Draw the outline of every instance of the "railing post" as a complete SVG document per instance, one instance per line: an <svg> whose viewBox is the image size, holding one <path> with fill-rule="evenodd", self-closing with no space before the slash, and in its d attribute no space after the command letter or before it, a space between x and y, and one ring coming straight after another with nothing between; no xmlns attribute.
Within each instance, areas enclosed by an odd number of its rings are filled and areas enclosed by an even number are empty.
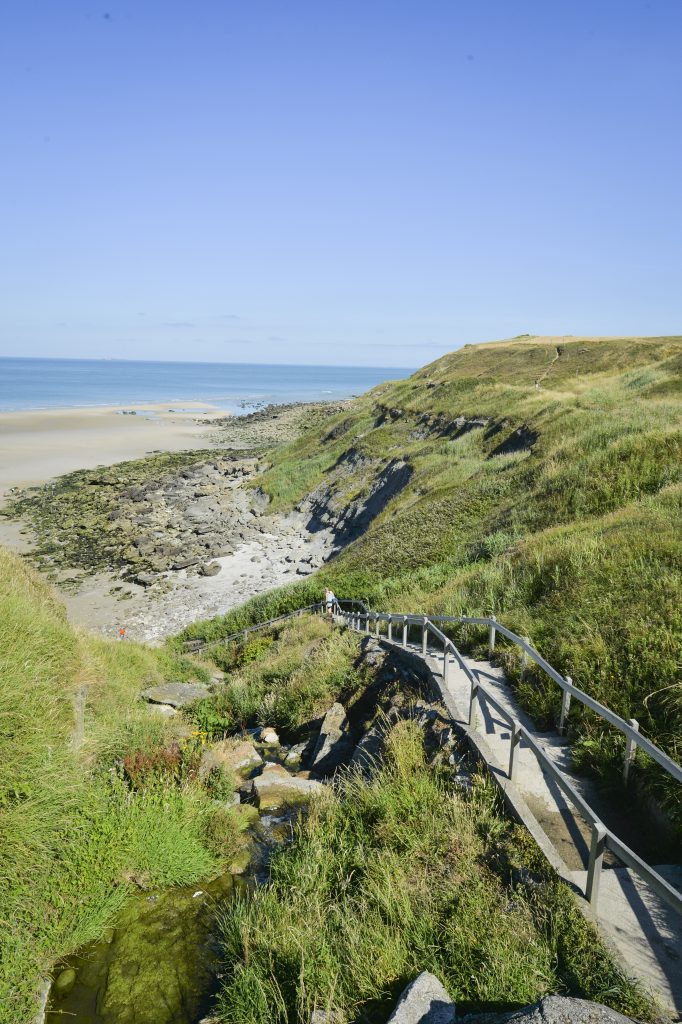
<svg viewBox="0 0 682 1024"><path fill-rule="evenodd" d="M528 664L528 656L526 650L522 647L521 658L521 678L524 678L527 670ZM526 636L521 637L526 644L530 645L530 638Z"/></svg>
<svg viewBox="0 0 682 1024"><path fill-rule="evenodd" d="M592 834L588 866L586 889L586 897L593 911L596 911L598 901L602 867L607 832L601 822L594 822L592 826Z"/></svg>
<svg viewBox="0 0 682 1024"><path fill-rule="evenodd" d="M443 682L446 687L448 683L449 669L449 652L448 650L449 644L447 640L444 642L443 651L444 664L443 667Z"/></svg>
<svg viewBox="0 0 682 1024"><path fill-rule="evenodd" d="M88 686L82 686L74 696L74 711L75 725L72 743L75 750L78 750L82 745L84 741L85 725L85 717L86 703L88 692Z"/></svg>
<svg viewBox="0 0 682 1024"><path fill-rule="evenodd" d="M379 638L380 632L380 622L379 615L377 612L375 620L375 636Z"/></svg>
<svg viewBox="0 0 682 1024"><path fill-rule="evenodd" d="M570 708L571 698L571 693L567 690L562 690L562 696L560 718L558 731L560 735L564 735L566 731L566 725ZM572 678L568 675L565 681L570 685L572 685Z"/></svg>
<svg viewBox="0 0 682 1024"><path fill-rule="evenodd" d="M389 613L387 629L387 639L392 642L392 617Z"/></svg>
<svg viewBox="0 0 682 1024"><path fill-rule="evenodd" d="M627 736L626 741L625 753L623 769L623 783L627 786L629 778L630 767L634 760L636 753L636 745L634 741L631 737ZM639 731L639 724L637 720L632 719L627 722L635 731Z"/></svg>
<svg viewBox="0 0 682 1024"><path fill-rule="evenodd" d="M423 620L422 631L422 656L426 657L427 651L427 642L428 638L427 631L427 620L426 615Z"/></svg>
<svg viewBox="0 0 682 1024"><path fill-rule="evenodd" d="M403 617L403 626L402 645L405 650L407 648L408 632L408 622L407 617Z"/></svg>
<svg viewBox="0 0 682 1024"><path fill-rule="evenodd" d="M517 763L516 752L519 747L521 738L520 727L515 721L512 726L511 740L509 761L508 774L510 782L515 782L516 778L518 762Z"/></svg>
<svg viewBox="0 0 682 1024"><path fill-rule="evenodd" d="M479 685L472 682L471 688L469 708L469 714L468 721L469 727L473 729L475 727L477 698Z"/></svg>
<svg viewBox="0 0 682 1024"><path fill-rule="evenodd" d="M496 618L493 614L491 617L491 623L489 629L489 641L488 652L489 660L491 660L494 654L496 637L496 628L495 626Z"/></svg>

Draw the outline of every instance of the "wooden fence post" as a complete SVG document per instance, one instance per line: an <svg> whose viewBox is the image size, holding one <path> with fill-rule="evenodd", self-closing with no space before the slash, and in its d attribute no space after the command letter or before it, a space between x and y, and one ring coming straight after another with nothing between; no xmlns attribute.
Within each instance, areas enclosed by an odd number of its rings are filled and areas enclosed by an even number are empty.
<svg viewBox="0 0 682 1024"><path fill-rule="evenodd" d="M392 642L392 617L389 613L387 628L387 639Z"/></svg>
<svg viewBox="0 0 682 1024"><path fill-rule="evenodd" d="M427 632L427 619L425 616L423 620L422 631L422 656L426 657L427 651L427 641L428 637Z"/></svg>
<svg viewBox="0 0 682 1024"><path fill-rule="evenodd" d="M478 683L472 682L471 687L469 710L469 716L468 721L469 727L473 729L475 727L476 711L478 688Z"/></svg>
<svg viewBox="0 0 682 1024"><path fill-rule="evenodd" d="M586 889L586 898L595 912L598 901L603 859L606 842L606 830L600 822L593 822L592 827L592 834L588 866Z"/></svg>
<svg viewBox="0 0 682 1024"><path fill-rule="evenodd" d="M634 741L631 737L627 736L626 741L625 753L623 769L623 783L627 786L629 778L630 767L634 760L636 753L636 745ZM637 720L632 719L627 722L635 731L639 731L639 724Z"/></svg>
<svg viewBox="0 0 682 1024"><path fill-rule="evenodd" d="M443 650L444 663L443 668L443 682L446 687L448 683L449 669L449 651L448 649L449 645L447 639L444 643Z"/></svg>
<svg viewBox="0 0 682 1024"><path fill-rule="evenodd" d="M567 727L567 721L570 708L571 698L571 693L567 690L562 690L561 712L560 713L559 730L560 735L564 735ZM569 676L566 677L566 682L572 685L572 678Z"/></svg>
<svg viewBox="0 0 682 1024"><path fill-rule="evenodd" d="M495 626L496 618L493 614L491 617L491 623L489 629L489 643L488 652L489 660L491 660L494 654L496 637L496 628Z"/></svg>
<svg viewBox="0 0 682 1024"><path fill-rule="evenodd" d="M408 622L407 617L403 617L403 626L402 645L405 650L407 648L408 636Z"/></svg>
<svg viewBox="0 0 682 1024"><path fill-rule="evenodd" d="M515 721L512 725L511 741L509 761L508 776L511 782L515 782L516 778L518 762L516 756L517 748L519 747L521 738L520 728Z"/></svg>
<svg viewBox="0 0 682 1024"><path fill-rule="evenodd" d="M528 656L526 651L523 647L521 650L521 678L524 678L527 670L528 664ZM521 638L526 644L530 645L530 639L525 636Z"/></svg>

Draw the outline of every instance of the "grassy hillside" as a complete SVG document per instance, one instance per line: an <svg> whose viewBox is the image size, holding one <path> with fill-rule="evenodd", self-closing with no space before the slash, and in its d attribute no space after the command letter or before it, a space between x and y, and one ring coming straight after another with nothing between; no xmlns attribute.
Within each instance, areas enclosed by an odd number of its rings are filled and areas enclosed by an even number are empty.
<svg viewBox="0 0 682 1024"><path fill-rule="evenodd" d="M314 1009L333 1010L336 1021L386 1022L402 988L424 969L434 972L445 984L461 1013L517 1007L554 991L595 999L644 1021L657 1014L647 998L614 965L595 932L578 911L567 888L555 878L526 832L502 817L490 782L475 776L468 796L452 785L451 770L426 765L421 730L412 722L401 722L389 735L385 762L369 783L357 775L347 775L296 829L293 845L280 851L272 861L270 882L223 910L224 976L216 1017L224 1024L269 1024L273 1021L308 1022Z"/></svg>
<svg viewBox="0 0 682 1024"><path fill-rule="evenodd" d="M399 382L379 386L320 428L271 453L269 468L254 482L269 494L274 510L291 508L312 491L337 515L369 495L380 474L397 459L408 463L409 480L372 521L363 536L349 544L316 578L284 594L273 594L221 622L191 628L188 635L211 635L318 594L328 581L341 597L366 596L376 608L472 615L491 613L531 640L562 672L627 718L637 717L643 730L677 759L682 761L682 693L680 655L682 648L682 337L648 339L526 338L462 348ZM578 752L584 763L603 771L619 744L577 708L572 711L574 734L584 740ZM558 691L530 678L520 688L525 702L537 716L549 720L558 713ZM653 773L651 781L674 816L682 817L678 795Z"/></svg>
<svg viewBox="0 0 682 1024"><path fill-rule="evenodd" d="M216 827L216 807L192 776L197 752L190 742L181 751L169 724L153 718L138 700L140 689L164 678L200 677L203 668L190 660L127 643L113 643L75 633L47 586L21 561L0 548L0 909L0 1023L25 1024L34 1017L40 979L57 959L99 936L136 887L190 882L217 873L237 833L237 820L221 821L222 831ZM75 750L74 694L88 686L83 741ZM134 781L125 768L132 758L139 769ZM209 841L220 834L221 844Z"/></svg>

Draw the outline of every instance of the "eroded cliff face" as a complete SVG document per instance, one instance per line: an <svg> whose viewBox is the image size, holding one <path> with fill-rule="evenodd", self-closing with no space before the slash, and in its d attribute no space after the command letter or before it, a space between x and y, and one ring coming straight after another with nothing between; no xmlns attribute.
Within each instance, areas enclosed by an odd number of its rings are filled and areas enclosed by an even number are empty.
<svg viewBox="0 0 682 1024"><path fill-rule="evenodd" d="M407 485L412 475L412 469L407 462L399 458L395 458L386 463L365 459L351 448L339 461L326 482L315 489L297 507L307 517L306 528L311 534L323 530L332 531L332 550L333 555L364 533L370 524ZM362 485L361 493L354 497L344 497L344 485L352 481Z"/></svg>

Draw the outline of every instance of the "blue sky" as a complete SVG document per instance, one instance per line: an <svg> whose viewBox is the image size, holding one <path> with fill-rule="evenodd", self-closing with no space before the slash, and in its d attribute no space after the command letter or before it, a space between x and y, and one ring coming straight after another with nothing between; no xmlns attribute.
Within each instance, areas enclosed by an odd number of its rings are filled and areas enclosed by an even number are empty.
<svg viewBox="0 0 682 1024"><path fill-rule="evenodd" d="M513 0L360 0L100 0L5 0L0 11L0 81L2 144L0 167L0 354L417 366L465 342L528 334L658 334L682 332L682 61L681 0Z"/></svg>

